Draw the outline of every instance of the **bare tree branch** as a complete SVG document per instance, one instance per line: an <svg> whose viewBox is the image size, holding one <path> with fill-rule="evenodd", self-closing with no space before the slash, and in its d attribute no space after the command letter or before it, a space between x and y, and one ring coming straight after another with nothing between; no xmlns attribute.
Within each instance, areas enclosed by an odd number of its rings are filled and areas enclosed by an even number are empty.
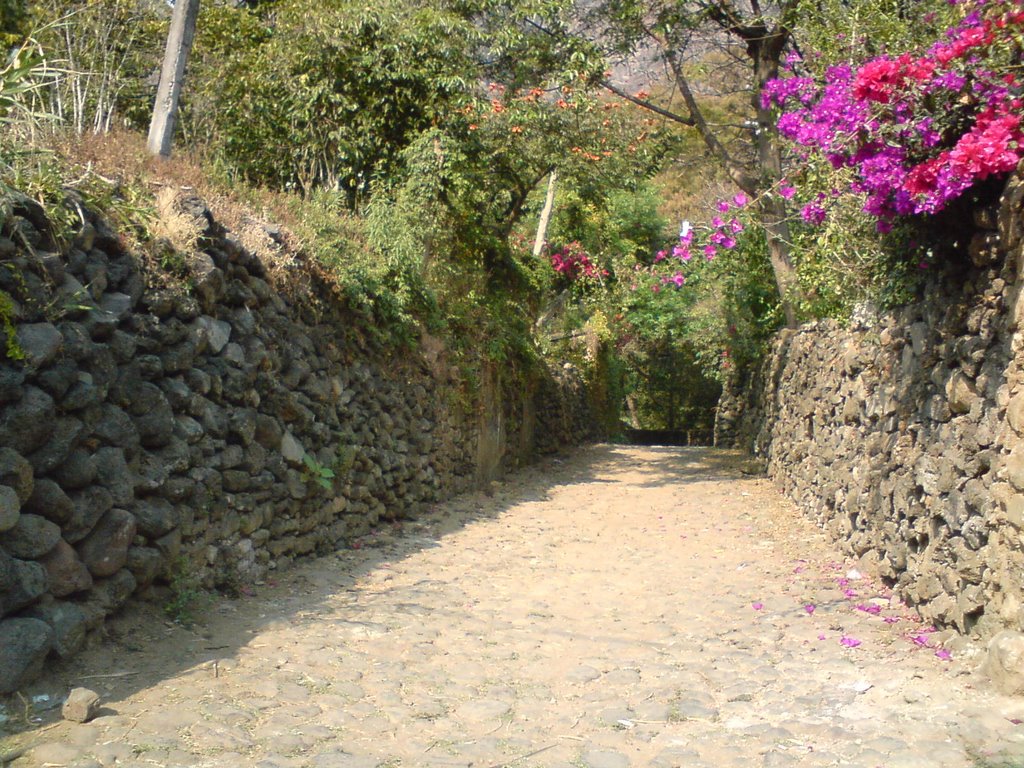
<svg viewBox="0 0 1024 768"><path fill-rule="evenodd" d="M606 80L602 80L600 84L603 88L616 95L641 107L674 121L691 127L695 126L695 121L693 117L683 116L660 107L645 99L629 94Z"/></svg>

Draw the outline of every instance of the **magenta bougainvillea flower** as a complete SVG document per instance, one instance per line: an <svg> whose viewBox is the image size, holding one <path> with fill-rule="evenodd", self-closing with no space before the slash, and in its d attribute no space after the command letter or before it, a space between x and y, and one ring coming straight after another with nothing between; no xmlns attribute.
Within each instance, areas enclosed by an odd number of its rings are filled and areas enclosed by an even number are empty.
<svg viewBox="0 0 1024 768"><path fill-rule="evenodd" d="M962 21L929 49L895 56L880 55L858 65L840 64L828 69L820 81L796 75L769 82L761 94L764 106L779 106L778 130L802 150L822 153L834 167L854 170L851 191L865 196L864 210L877 218L884 231L897 216L936 213L981 181L1010 173L1024 156L1024 85L1018 74L1020 63L1016 46L1024 30L1024 11L1019 0L973 0ZM812 225L824 220L826 211L821 199L806 204L800 213ZM779 189L784 198L792 194L788 184Z"/></svg>

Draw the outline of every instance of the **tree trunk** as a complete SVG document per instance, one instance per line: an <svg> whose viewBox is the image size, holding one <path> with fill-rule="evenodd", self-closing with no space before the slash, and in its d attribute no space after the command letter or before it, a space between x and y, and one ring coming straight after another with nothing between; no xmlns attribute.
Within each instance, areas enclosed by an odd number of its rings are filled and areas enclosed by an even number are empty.
<svg viewBox="0 0 1024 768"><path fill-rule="evenodd" d="M797 288L796 275L791 258L791 236L784 200L775 193L782 178L782 156L771 110L762 106L761 97L766 83L778 76L779 64L785 41L784 32L776 29L775 34L750 47L754 66L755 85L753 97L757 123L756 142L758 169L761 175L760 185L762 190L770 190L769 195L761 199L760 208L768 246L770 261L788 328L795 328L798 322L794 301Z"/></svg>
<svg viewBox="0 0 1024 768"><path fill-rule="evenodd" d="M176 0L173 11L165 54L148 139L147 148L150 153L164 157L170 157L180 94L188 57L193 41L200 4L200 0Z"/></svg>
<svg viewBox="0 0 1024 768"><path fill-rule="evenodd" d="M546 239L547 231L553 207L557 177L557 170L552 169L549 177L546 197L539 221L533 251L533 256L539 258L543 250Z"/></svg>

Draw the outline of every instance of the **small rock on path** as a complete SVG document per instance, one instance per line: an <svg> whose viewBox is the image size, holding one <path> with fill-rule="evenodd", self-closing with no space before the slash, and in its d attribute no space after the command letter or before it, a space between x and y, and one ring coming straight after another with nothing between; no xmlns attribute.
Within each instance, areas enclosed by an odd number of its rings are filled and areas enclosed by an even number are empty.
<svg viewBox="0 0 1024 768"><path fill-rule="evenodd" d="M121 646L94 649L40 685L62 693L84 682L102 691L105 709L88 724L60 722L8 737L0 755L23 753L12 766L185 766L283 768L395 768L399 766L545 766L549 768L655 766L864 766L956 768L1024 759L1024 701L999 695L976 673L973 646L922 627L882 586L856 570L764 480L743 476L737 454L711 450L599 446L525 470L489 494L464 495L399 528L366 538L359 547L300 565L247 597L213 606L204 625L190 631L133 613L111 628Z"/></svg>

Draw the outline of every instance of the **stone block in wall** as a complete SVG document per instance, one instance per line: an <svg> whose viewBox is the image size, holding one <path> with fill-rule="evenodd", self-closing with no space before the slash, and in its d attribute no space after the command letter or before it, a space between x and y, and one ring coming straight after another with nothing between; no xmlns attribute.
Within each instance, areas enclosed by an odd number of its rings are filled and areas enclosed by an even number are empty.
<svg viewBox="0 0 1024 768"><path fill-rule="evenodd" d="M26 386L22 397L15 403L8 405L0 418L0 446L8 447L23 455L27 455L46 444L53 432L56 414L54 400L41 389L33 386Z"/></svg>
<svg viewBox="0 0 1024 768"><path fill-rule="evenodd" d="M198 354L208 350L210 354L216 355L221 352L230 340L232 331L232 327L230 323L212 317L208 315L202 315L195 320L192 327Z"/></svg>
<svg viewBox="0 0 1024 768"><path fill-rule="evenodd" d="M93 428L94 435L107 445L123 448L130 457L137 452L140 442L138 431L128 414L119 407L110 403L103 405L102 416Z"/></svg>
<svg viewBox="0 0 1024 768"><path fill-rule="evenodd" d="M979 400L978 392L974 383L962 371L956 371L947 381L945 387L946 398L951 412L955 414L968 414Z"/></svg>
<svg viewBox="0 0 1024 768"><path fill-rule="evenodd" d="M60 525L69 521L75 511L75 506L71 499L57 483L47 477L42 477L36 481L32 494L25 505L24 510L36 515L41 515L47 519ZM4 526L0 525L0 530Z"/></svg>
<svg viewBox="0 0 1024 768"><path fill-rule="evenodd" d="M96 461L92 453L83 449L76 449L71 451L59 466L55 468L51 475L65 491L70 491L84 488L91 485L97 474L97 468Z"/></svg>
<svg viewBox="0 0 1024 768"><path fill-rule="evenodd" d="M140 588L152 584L162 573L165 567L164 558L158 550L148 547L133 546L128 551L126 565L131 572Z"/></svg>
<svg viewBox="0 0 1024 768"><path fill-rule="evenodd" d="M1024 443L1018 443L1004 459L1003 468L1003 474L1006 480L1018 491L1024 491Z"/></svg>
<svg viewBox="0 0 1024 768"><path fill-rule="evenodd" d="M5 364L0 364L0 405L5 405L20 399L23 393L23 386L26 376L25 372L21 367L15 368Z"/></svg>
<svg viewBox="0 0 1024 768"><path fill-rule="evenodd" d="M21 503L16 492L10 486L0 485L0 534L15 527L19 520L21 513Z"/></svg>
<svg viewBox="0 0 1024 768"><path fill-rule="evenodd" d="M86 537L107 511L113 507L113 497L109 491L99 486L91 486L85 489L68 494L72 501L74 508L73 514L68 522L62 526L62 536L69 543L74 544Z"/></svg>
<svg viewBox="0 0 1024 768"><path fill-rule="evenodd" d="M102 447L97 450L94 455L96 470L95 480L110 492L114 505L124 507L132 503L134 496L134 483L123 449L115 447Z"/></svg>
<svg viewBox="0 0 1024 768"><path fill-rule="evenodd" d="M131 572L127 569L122 569L110 577L96 580L87 600L83 607L87 617L99 615L100 619L120 609L134 592L137 586L137 582Z"/></svg>
<svg viewBox="0 0 1024 768"><path fill-rule="evenodd" d="M81 541L76 548L82 561L94 577L99 578L112 576L126 564L128 551L136 535L136 520L132 514L122 509L114 508L106 513L86 538Z"/></svg>
<svg viewBox="0 0 1024 768"><path fill-rule="evenodd" d="M40 562L46 570L49 590L55 597L63 597L87 591L94 585L92 576L74 548L62 539Z"/></svg>
<svg viewBox="0 0 1024 768"><path fill-rule="evenodd" d="M37 619L29 618L0 619L0 694L8 694L17 691L37 676L41 670L43 663L53 645L53 630L48 624Z"/></svg>
<svg viewBox="0 0 1024 768"><path fill-rule="evenodd" d="M13 558L0 547L0 610L0 616L10 614L34 603L44 595L49 587L46 571L40 563Z"/></svg>
<svg viewBox="0 0 1024 768"><path fill-rule="evenodd" d="M24 617L37 619L46 623L53 631L53 651L62 658L69 658L81 650L86 640L88 625L86 613L75 603L46 599L20 615Z"/></svg>
<svg viewBox="0 0 1024 768"><path fill-rule="evenodd" d="M991 679L997 689L1008 695L1024 695L1024 634L1011 630L1005 630L992 637L988 644L986 656L980 671Z"/></svg>
<svg viewBox="0 0 1024 768"><path fill-rule="evenodd" d="M25 503L32 494L34 486L34 474L32 466L29 461L12 448L0 447L0 483L10 487L14 490L21 504Z"/></svg>
<svg viewBox="0 0 1024 768"><path fill-rule="evenodd" d="M36 369L41 368L51 363L60 351L63 341L63 337L58 329L50 323L33 323L18 325L16 332L16 340L25 355L25 364L31 368Z"/></svg>
<svg viewBox="0 0 1024 768"><path fill-rule="evenodd" d="M18 558L31 560L38 559L53 549L61 537L61 529L55 524L41 516L29 514L22 514L15 525L11 529L0 533L0 544L8 553Z"/></svg>
<svg viewBox="0 0 1024 768"><path fill-rule="evenodd" d="M78 381L78 367L73 359L62 359L37 374L35 378L35 383L55 400L61 411L65 410L63 400L65 395L72 385Z"/></svg>

